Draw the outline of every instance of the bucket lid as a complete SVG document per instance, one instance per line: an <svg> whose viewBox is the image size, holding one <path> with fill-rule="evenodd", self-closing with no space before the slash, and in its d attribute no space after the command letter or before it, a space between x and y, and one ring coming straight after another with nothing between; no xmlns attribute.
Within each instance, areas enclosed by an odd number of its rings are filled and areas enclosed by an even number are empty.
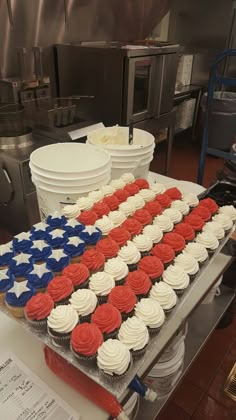
<svg viewBox="0 0 236 420"><path fill-rule="evenodd" d="M158 362L149 373L148 376L155 377L162 377L167 376L177 371L181 365L184 355L185 350L185 346L184 342L182 342L176 355L171 359L165 362L161 363Z"/></svg>
<svg viewBox="0 0 236 420"><path fill-rule="evenodd" d="M131 414L136 404L139 397L139 396L135 391L126 403L123 408L124 408L125 412L129 415Z"/></svg>

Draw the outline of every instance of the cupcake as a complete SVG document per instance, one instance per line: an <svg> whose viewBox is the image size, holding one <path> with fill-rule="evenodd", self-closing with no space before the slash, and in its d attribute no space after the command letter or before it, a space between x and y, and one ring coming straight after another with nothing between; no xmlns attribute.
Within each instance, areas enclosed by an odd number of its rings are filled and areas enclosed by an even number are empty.
<svg viewBox="0 0 236 420"><path fill-rule="evenodd" d="M195 241L198 243L202 244L207 250L209 255L213 255L219 245L219 241L218 240L214 234L210 232L204 232L197 235Z"/></svg>
<svg viewBox="0 0 236 420"><path fill-rule="evenodd" d="M116 257L118 255L119 247L119 246L116 241L115 241L108 237L109 238L101 239L96 245L96 249L100 252L105 256L106 260L110 258Z"/></svg>
<svg viewBox="0 0 236 420"><path fill-rule="evenodd" d="M133 291L139 300L143 298L148 296L149 290L151 289L152 285L152 284L149 277L144 271L140 270L136 270L134 271L129 273L126 279L126 285L128 285Z"/></svg>
<svg viewBox="0 0 236 420"><path fill-rule="evenodd" d="M173 230L174 226L174 225L171 219L168 217L162 214L154 218L153 223L153 224L158 226L164 233L167 232L171 232Z"/></svg>
<svg viewBox="0 0 236 420"><path fill-rule="evenodd" d="M12 249L9 244L3 244L5 245L0 245L0 269L3 269L8 267L10 263L12 258L15 256L15 252Z"/></svg>
<svg viewBox="0 0 236 420"><path fill-rule="evenodd" d="M159 331L165 320L165 317L164 312L161 306L157 301L150 298L144 298L146 299L142 299L137 303L135 307L135 315L139 318L143 320L146 326L147 326L150 333L155 333Z"/></svg>
<svg viewBox="0 0 236 420"><path fill-rule="evenodd" d="M123 343L131 352L132 356L135 358L141 357L145 353L149 339L149 333L147 328L143 320L135 316L129 318L124 322L122 324L119 331L118 336L119 341Z"/></svg>
<svg viewBox="0 0 236 420"><path fill-rule="evenodd" d="M31 236L30 232L22 232L14 237L12 242L14 251L17 253L24 252L22 253L26 252L27 253L31 247L32 246L32 242L30 238Z"/></svg>
<svg viewBox="0 0 236 420"><path fill-rule="evenodd" d="M80 223L75 219L69 219L65 224L63 228L64 228L64 230L68 236L69 237L74 236L78 236L80 233L85 227L84 225Z"/></svg>
<svg viewBox="0 0 236 420"><path fill-rule="evenodd" d="M52 250L51 246L47 244L44 240L36 240L34 241L33 241L32 245L29 251L31 254L35 263L38 264L43 264L51 252Z"/></svg>
<svg viewBox="0 0 236 420"><path fill-rule="evenodd" d="M135 205L131 202L127 201L123 202L119 205L119 211L122 211L125 215L127 217L132 216L136 210L136 209Z"/></svg>
<svg viewBox="0 0 236 420"><path fill-rule="evenodd" d="M221 225L219 223L212 221L207 223L206 223L203 228L203 232L210 232L214 234L219 241L225 237L225 232Z"/></svg>
<svg viewBox="0 0 236 420"><path fill-rule="evenodd" d="M139 196L141 196L145 202L146 203L152 201L156 198L156 194L150 189L148 189L144 188L146 189L141 189L139 193Z"/></svg>
<svg viewBox="0 0 236 420"><path fill-rule="evenodd" d="M84 323L76 326L73 330L71 336L71 340L70 347L75 357L81 362L90 363L96 363L97 352L99 348L103 342L103 337L101 332L95 324Z"/></svg>
<svg viewBox="0 0 236 420"><path fill-rule="evenodd" d="M25 306L28 301L35 293L35 289L32 288L28 286L26 281L22 281L21 283L14 282L12 287L11 288L7 290L5 297L5 303L7 307L13 316L17 318L23 318L24 316L24 310Z"/></svg>
<svg viewBox="0 0 236 420"><path fill-rule="evenodd" d="M36 265L38 264L33 265L32 269L26 274L27 285L28 285L36 290L36 292L44 292L46 289L50 281L53 279L54 275L51 270L50 270L46 267L46 263L43 264L39 265Z"/></svg>
<svg viewBox="0 0 236 420"><path fill-rule="evenodd" d="M66 218L65 216L60 214L60 213L56 211L51 215L48 216L46 220L46 222L52 229L56 229L63 228L63 227L66 222Z"/></svg>
<svg viewBox="0 0 236 420"><path fill-rule="evenodd" d="M140 210L136 210L134 214L133 213L133 218L139 221L143 226L151 223L152 221L152 217L150 213L147 210L141 209Z"/></svg>
<svg viewBox="0 0 236 420"><path fill-rule="evenodd" d="M79 217L78 216L78 221L86 226L89 225L94 225L96 221L98 218L97 214L93 211L91 210L87 210L89 211L82 211Z"/></svg>
<svg viewBox="0 0 236 420"><path fill-rule="evenodd" d="M227 205L219 207L219 211L218 209L219 214L222 214L228 216L231 220L235 221L236 219L236 210L234 206L232 205Z"/></svg>
<svg viewBox="0 0 236 420"><path fill-rule="evenodd" d="M112 305L108 303L105 303L99 306L98 306L94 313L92 314L91 321L94 324L99 328L103 335L105 340L107 340L110 338L116 338L122 321L121 315L119 311Z"/></svg>
<svg viewBox="0 0 236 420"><path fill-rule="evenodd" d="M87 211L92 209L94 202L92 198L90 197L81 197L77 200L77 204L80 210L83 211Z"/></svg>
<svg viewBox="0 0 236 420"><path fill-rule="evenodd" d="M60 229L56 229L49 232L48 231L47 237L46 239L48 244L53 248L63 248L68 238L67 234L64 230Z"/></svg>
<svg viewBox="0 0 236 420"><path fill-rule="evenodd" d="M46 263L48 268L52 271L53 271L55 275L59 275L64 268L70 263L70 257L64 251L60 249L55 249L57 250L53 250L47 259Z"/></svg>
<svg viewBox="0 0 236 420"><path fill-rule="evenodd" d="M174 265L181 268L182 269L189 275L190 279L194 279L199 271L199 265L196 259L188 253L184 251L176 257L174 261Z"/></svg>
<svg viewBox="0 0 236 420"><path fill-rule="evenodd" d="M149 255L151 250L153 246L153 242L151 238L148 236L144 234L140 234L136 236L135 236L132 241L136 247L140 252L142 257Z"/></svg>
<svg viewBox="0 0 236 420"><path fill-rule="evenodd" d="M204 206L205 207L210 211L211 215L212 215L216 214L219 208L216 202L211 198L204 198L206 199L201 200L199 204L200 206Z"/></svg>
<svg viewBox="0 0 236 420"><path fill-rule="evenodd" d="M147 180L143 178L138 178L134 183L141 189L139 190L145 189L149 189L149 184Z"/></svg>
<svg viewBox="0 0 236 420"><path fill-rule="evenodd" d="M146 225L143 230L143 234L144 234L149 237L153 242L153 244L157 244L158 243L162 240L163 234L162 230L160 229L158 225Z"/></svg>
<svg viewBox="0 0 236 420"><path fill-rule="evenodd" d="M200 232L202 229L204 225L204 220L198 215L190 213L188 216L185 216L184 221L186 223L190 224L195 231L196 232Z"/></svg>
<svg viewBox="0 0 236 420"><path fill-rule="evenodd" d="M29 254L21 253L12 258L9 267L12 273L15 277L15 280L18 282L24 281L25 279L26 274L32 269L32 256Z"/></svg>
<svg viewBox="0 0 236 420"><path fill-rule="evenodd" d="M163 215L168 217L172 221L174 225L180 222L181 222L182 218L182 213L178 210L174 208L169 208L163 211Z"/></svg>
<svg viewBox="0 0 236 420"><path fill-rule="evenodd" d="M110 233L110 232L114 227L114 223L110 220L108 216L103 216L102 218L98 219L95 223L95 227L96 227L101 231L103 239L104 238Z"/></svg>
<svg viewBox="0 0 236 420"><path fill-rule="evenodd" d="M192 210L191 214L193 215L197 215L201 217L204 221L205 222L210 220L212 215L211 214L207 207L205 207L200 204Z"/></svg>
<svg viewBox="0 0 236 420"><path fill-rule="evenodd" d="M233 219L228 216L222 213L220 213L213 216L212 220L215 222L219 223L222 227L225 230L226 234L232 229L233 225Z"/></svg>
<svg viewBox="0 0 236 420"><path fill-rule="evenodd" d="M73 219L77 218L80 214L81 212L80 208L78 204L69 204L64 206L62 211L66 219Z"/></svg>
<svg viewBox="0 0 236 420"><path fill-rule="evenodd" d="M54 307L54 303L52 299L49 294L43 293L39 293L36 295L31 297L31 298L26 304L24 311L25 312L25 316L29 323L34 327L41 330L46 330L47 328L47 318L50 314L52 310Z"/></svg>
<svg viewBox="0 0 236 420"><path fill-rule="evenodd" d="M81 258L81 263L85 265L89 270L92 275L93 272L102 271L105 262L105 258L103 254L95 249L90 249L86 251L85 252Z"/></svg>
<svg viewBox="0 0 236 420"><path fill-rule="evenodd" d="M88 197L92 199L93 203L96 203L100 201L104 198L104 193L100 190L97 190L89 192Z"/></svg>
<svg viewBox="0 0 236 420"><path fill-rule="evenodd" d="M97 297L100 304L103 303L107 302L108 295L115 286L115 281L113 277L109 274L103 271L95 273L90 277L89 282L89 289L93 291Z"/></svg>
<svg viewBox="0 0 236 420"><path fill-rule="evenodd" d="M186 203L190 208L194 208L194 207L198 206L199 202L198 196L192 193L187 192L183 192L182 195L182 201Z"/></svg>
<svg viewBox="0 0 236 420"><path fill-rule="evenodd" d="M145 202L143 198L138 194L136 194L132 196L127 199L127 202L131 204L135 207L135 210L138 210L144 208L145 204Z"/></svg>
<svg viewBox="0 0 236 420"><path fill-rule="evenodd" d="M119 246L123 246L124 245L131 239L131 235L129 231L121 227L119 227L111 230L108 236L108 237L116 242Z"/></svg>
<svg viewBox="0 0 236 420"><path fill-rule="evenodd" d="M145 210L146 210L150 213L152 217L155 217L161 214L162 212L162 208L160 204L157 201L153 200L155 201L150 201L145 204L144 209Z"/></svg>
<svg viewBox="0 0 236 420"><path fill-rule="evenodd" d="M165 186L163 184L159 183L153 183L151 184L150 185L150 189L156 194L154 195L158 195L164 193L166 190Z"/></svg>
<svg viewBox="0 0 236 420"><path fill-rule="evenodd" d="M89 272L88 268L83 264L79 263L73 263L75 264L70 264L62 270L62 275L65 276L70 279L72 283L75 290L86 288L87 288L88 284Z"/></svg>
<svg viewBox="0 0 236 420"><path fill-rule="evenodd" d="M92 208L92 211L95 212L98 217L99 218L100 218L105 215L107 216L110 211L110 210L109 206L102 201L99 202L94 204Z"/></svg>
<svg viewBox="0 0 236 420"><path fill-rule="evenodd" d="M148 275L152 282L153 283L161 281L163 272L164 270L164 266L162 262L158 257L154 256L146 256L141 259L138 265L138 269L143 271Z"/></svg>
<svg viewBox="0 0 236 420"><path fill-rule="evenodd" d="M131 173L125 173L120 176L122 177L120 177L125 184L129 184L134 182L135 180L135 178L133 174Z"/></svg>
<svg viewBox="0 0 236 420"><path fill-rule="evenodd" d="M116 196L112 195L112 196L105 197L103 200L103 201L110 209L110 211L114 211L118 209L120 203L119 202L119 201Z"/></svg>
<svg viewBox="0 0 236 420"><path fill-rule="evenodd" d="M126 276L127 276L129 271L128 268L127 264L119 257L115 257L115 258L110 259L106 262L104 267L104 271L109 274L114 278L116 286L124 284Z"/></svg>
<svg viewBox="0 0 236 420"><path fill-rule="evenodd" d="M2 269L1 271L0 269L0 304L4 304L5 300L5 296L7 291L13 287L14 279L14 277L10 270L6 269Z"/></svg>
<svg viewBox="0 0 236 420"><path fill-rule="evenodd" d="M86 248L86 244L82 239L77 236L73 236L75 237L69 237L64 247L64 251L69 255L71 259L71 263L76 263L80 261L80 257L84 252Z"/></svg>
<svg viewBox="0 0 236 420"><path fill-rule="evenodd" d="M175 209L178 210L181 214L185 216L189 214L190 210L190 209L189 205L185 202L181 200L176 200L171 203L171 209Z"/></svg>
<svg viewBox="0 0 236 420"><path fill-rule="evenodd" d="M113 194L116 190L110 185L106 185L101 188L101 192L103 193L104 197L110 196L113 195Z"/></svg>
<svg viewBox="0 0 236 420"><path fill-rule="evenodd" d="M191 225L187 223L183 222L176 225L173 232L178 234L182 236L185 239L186 243L193 240L195 237L195 232Z"/></svg>
<svg viewBox="0 0 236 420"><path fill-rule="evenodd" d="M114 339L109 339L100 346L98 350L97 360L97 364L104 377L110 380L114 381L122 377L126 374L129 369L131 365L131 355L129 349L123 343L118 340Z"/></svg>
<svg viewBox="0 0 236 420"><path fill-rule="evenodd" d="M130 196L128 192L126 190L122 189L121 190L117 190L114 194L115 197L116 195L117 200L118 198L119 204L120 204L126 201L129 196Z"/></svg>
<svg viewBox="0 0 236 420"><path fill-rule="evenodd" d="M201 267L205 262L209 261L208 260L208 253L206 249L206 247L199 243L192 242L192 243L187 244L184 250L189 254L195 258Z"/></svg>
<svg viewBox="0 0 236 420"><path fill-rule="evenodd" d="M125 183L120 177L119 179L115 179L111 181L109 185L110 185L116 190L118 190L124 188L126 184Z"/></svg>
<svg viewBox="0 0 236 420"><path fill-rule="evenodd" d="M85 322L90 322L92 313L94 312L98 304L98 302L97 298L95 294L92 290L85 289L81 289L73 292L69 301L72 307L75 309L79 316L79 319L80 323Z"/></svg>
<svg viewBox="0 0 236 420"><path fill-rule="evenodd" d="M37 240L42 239L42 240L46 239L47 232L51 229L49 225L43 222L36 223L38 224L33 225L30 231L31 235L31 240Z"/></svg>
<svg viewBox="0 0 236 420"><path fill-rule="evenodd" d="M155 199L161 206L161 207L166 209L166 208L170 207L172 201L168 194L166 192L158 195L157 194Z"/></svg>
<svg viewBox="0 0 236 420"><path fill-rule="evenodd" d="M165 244L170 245L174 250L177 256L184 248L186 244L184 238L180 235L176 233L167 233L163 236L162 243Z"/></svg>
<svg viewBox="0 0 236 420"><path fill-rule="evenodd" d="M131 196L132 196L139 193L140 189L136 183L135 185L135 181L134 183L128 184L124 187L124 190L128 192L127 193Z"/></svg>
<svg viewBox="0 0 236 420"><path fill-rule="evenodd" d="M182 195L181 191L177 188L175 187L174 187L167 189L166 192L172 200L181 200L182 196Z"/></svg>
<svg viewBox="0 0 236 420"><path fill-rule="evenodd" d="M163 281L162 281L158 283L155 283L152 287L149 295L151 299L156 300L161 306L165 313L167 313L171 312L176 305L177 301L177 296L173 288Z"/></svg>
<svg viewBox="0 0 236 420"><path fill-rule="evenodd" d="M121 314L123 320L127 320L126 319L134 314L134 307L137 301L136 295L128 285L120 285L122 286L117 286L112 289L108 297L108 302L118 309Z"/></svg>
<svg viewBox="0 0 236 420"><path fill-rule="evenodd" d="M175 257L175 252L173 248L170 245L161 243L156 245L155 245L150 253L160 259L164 265L164 268L167 268L173 261Z"/></svg>
<svg viewBox="0 0 236 420"><path fill-rule="evenodd" d="M126 220L126 216L125 215L122 211L117 210L115 211L110 211L109 215L108 216L111 221L114 225L116 227L122 226L120 225Z"/></svg>
<svg viewBox="0 0 236 420"><path fill-rule="evenodd" d="M55 276L54 279L49 282L47 289L47 293L50 295L54 302L56 306L59 305L67 305L72 294L74 290L73 285L71 280L65 276Z"/></svg>
<svg viewBox="0 0 236 420"><path fill-rule="evenodd" d="M140 259L141 259L141 255L139 251L132 241L128 241L127 244L122 247L118 253L118 256L127 264L129 271L133 271L137 269L137 265Z"/></svg>
<svg viewBox="0 0 236 420"><path fill-rule="evenodd" d="M181 268L175 265L171 265L164 271L163 276L163 281L173 288L177 295L181 295L186 289L189 285L190 280L188 274Z"/></svg>
<svg viewBox="0 0 236 420"><path fill-rule="evenodd" d="M122 223L122 228L126 229L131 235L131 237L132 237L141 233L143 228L142 224L136 219L132 218L130 218L128 219Z"/></svg>
<svg viewBox="0 0 236 420"><path fill-rule="evenodd" d="M72 331L77 325L79 321L79 316L75 309L70 305L60 305L53 309L47 319L47 329L48 333L51 338L53 343L58 346L68 346L70 342L71 336Z"/></svg>
<svg viewBox="0 0 236 420"><path fill-rule="evenodd" d="M101 239L102 235L102 231L97 227L90 225L88 225L81 231L79 235L80 239L84 241L86 244L86 246L88 249L92 247Z"/></svg>

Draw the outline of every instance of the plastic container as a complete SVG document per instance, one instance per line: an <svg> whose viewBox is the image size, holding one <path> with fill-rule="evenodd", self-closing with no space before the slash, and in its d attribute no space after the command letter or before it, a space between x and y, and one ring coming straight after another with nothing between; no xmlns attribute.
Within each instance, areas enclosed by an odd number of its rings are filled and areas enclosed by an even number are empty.
<svg viewBox="0 0 236 420"><path fill-rule="evenodd" d="M223 279L223 275L213 287L202 302L202 304L211 304L216 296L219 296L221 292L219 287L222 282Z"/></svg>
<svg viewBox="0 0 236 420"><path fill-rule="evenodd" d="M135 391L130 398L123 407L123 408L125 412L128 416L130 420L134 420L137 418L138 410L139 412L140 397Z"/></svg>
<svg viewBox="0 0 236 420"><path fill-rule="evenodd" d="M186 337L188 329L188 325L186 321L184 328L172 339L172 340L166 349L161 356L158 361L158 363L162 363L167 361L175 357L177 354L179 350L179 348L184 341Z"/></svg>

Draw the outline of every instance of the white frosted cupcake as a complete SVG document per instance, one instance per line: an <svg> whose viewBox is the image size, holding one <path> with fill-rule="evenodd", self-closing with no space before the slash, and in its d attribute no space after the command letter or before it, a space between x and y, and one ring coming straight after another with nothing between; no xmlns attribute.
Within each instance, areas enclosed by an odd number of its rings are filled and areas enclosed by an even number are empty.
<svg viewBox="0 0 236 420"><path fill-rule="evenodd" d="M163 215L169 217L173 224L177 224L177 223L181 222L182 218L182 213L178 210L174 208L168 208L163 211Z"/></svg>
<svg viewBox="0 0 236 420"><path fill-rule="evenodd" d="M112 222L108 216L104 215L103 217L95 221L95 227L99 228L101 230L103 238L104 237L106 237L115 226L113 222Z"/></svg>
<svg viewBox="0 0 236 420"><path fill-rule="evenodd" d="M142 356L145 353L147 345L149 341L149 333L147 328L143 320L135 316L129 318L124 322L122 324L119 331L118 338L123 344L127 346L131 353L134 358Z"/></svg>
<svg viewBox="0 0 236 420"><path fill-rule="evenodd" d="M129 272L127 264L118 256L119 257L112 258L108 260L105 264L104 269L105 272L109 274L113 277L115 281L115 285L120 285L124 284L126 277L127 276Z"/></svg>
<svg viewBox="0 0 236 420"><path fill-rule="evenodd" d="M162 214L163 215L156 216L153 221L153 224L158 226L164 233L173 231L174 225L172 221L169 217Z"/></svg>
<svg viewBox="0 0 236 420"><path fill-rule="evenodd" d="M219 207L219 211L218 209L219 214L222 214L227 216L234 221L236 221L236 210L234 206L232 205L227 205Z"/></svg>
<svg viewBox="0 0 236 420"><path fill-rule="evenodd" d="M154 184L150 184L150 188L155 194L156 195L164 193L166 191L166 187L163 184L159 183L152 183Z"/></svg>
<svg viewBox="0 0 236 420"><path fill-rule="evenodd" d="M204 231L202 232L210 232L214 234L219 241L225 237L225 232L221 225L219 223L212 221L211 222L207 222L204 226L202 230Z"/></svg>
<svg viewBox="0 0 236 420"><path fill-rule="evenodd" d="M149 297L154 300L158 301L165 313L169 313L175 306L177 302L177 296L175 292L172 288L172 287L163 281L158 282L153 285L150 292Z"/></svg>
<svg viewBox="0 0 236 420"><path fill-rule="evenodd" d="M131 203L135 208L135 210L137 210L141 209L145 206L145 202L143 198L138 194L133 195L135 196L128 197L127 202Z"/></svg>
<svg viewBox="0 0 236 420"><path fill-rule="evenodd" d="M75 205L67 205L63 207L63 211L62 211L64 215L67 219L72 219L77 218L80 214L81 211L79 205L77 204L73 204Z"/></svg>
<svg viewBox="0 0 236 420"><path fill-rule="evenodd" d="M156 195L151 189L141 189L138 194L145 202L153 201L155 199Z"/></svg>
<svg viewBox="0 0 236 420"><path fill-rule="evenodd" d="M99 272L92 274L89 280L89 289L93 291L96 295L98 299L99 303L105 303L107 300L109 294L113 287L115 287L115 281L113 277L109 274L107 272L101 271L103 272Z"/></svg>
<svg viewBox="0 0 236 420"><path fill-rule="evenodd" d="M109 196L110 196L116 191L115 188L114 188L110 185L106 185L101 188L101 192L103 193L104 197Z"/></svg>
<svg viewBox="0 0 236 420"><path fill-rule="evenodd" d="M102 190L95 190L97 191L93 191L89 192L88 197L94 202L92 203L96 203L100 201L104 198L104 194Z"/></svg>
<svg viewBox="0 0 236 420"><path fill-rule="evenodd" d="M197 235L195 239L196 242L201 244L204 245L207 250L209 255L212 255L218 247L219 246L219 242L215 235L213 233L209 232L202 232Z"/></svg>
<svg viewBox="0 0 236 420"><path fill-rule="evenodd" d="M163 236L163 232L162 231L158 225L148 225L143 228L143 234L144 234L149 237L150 237L153 242L153 244L156 244L160 242Z"/></svg>
<svg viewBox="0 0 236 420"><path fill-rule="evenodd" d="M225 231L227 233L233 226L233 220L228 216L222 213L220 213L215 215L214 215L212 219L215 222L219 223Z"/></svg>
<svg viewBox="0 0 236 420"><path fill-rule="evenodd" d="M139 318L143 320L145 324L148 328L150 333L154 333L159 331L160 328L163 324L165 320L165 315L160 303L150 298L143 298L136 304L135 309L135 315Z"/></svg>
<svg viewBox="0 0 236 420"><path fill-rule="evenodd" d="M149 255L151 250L153 246L153 242L151 238L145 234L139 234L134 237L132 241L136 247L140 252L142 257Z"/></svg>
<svg viewBox="0 0 236 420"><path fill-rule="evenodd" d="M174 200L171 204L171 208L175 209L181 212L182 215L188 215L190 210L190 209L189 205L185 202L181 200Z"/></svg>
<svg viewBox="0 0 236 420"><path fill-rule="evenodd" d="M199 243L191 242L190 244L189 242L183 250L192 256L196 259L200 266L204 264L204 263L208 261L208 254L207 250L205 246Z"/></svg>
<svg viewBox="0 0 236 420"><path fill-rule="evenodd" d="M103 343L98 349L97 362L98 367L105 376L113 381L120 378L125 375L131 365L132 360L131 358L131 354L127 346L120 341L116 339L109 339Z"/></svg>
<svg viewBox="0 0 236 420"><path fill-rule="evenodd" d="M60 346L65 345L69 345L72 330L75 328L79 321L79 316L76 310L70 305L60 305L53 309L47 319L47 327L48 333L52 340L55 344Z"/></svg>
<svg viewBox="0 0 236 420"><path fill-rule="evenodd" d="M183 192L182 195L182 201L186 203L190 208L194 208L195 207L199 204L199 200L197 196L198 195L196 195L192 193L187 192Z"/></svg>
<svg viewBox="0 0 236 420"><path fill-rule="evenodd" d="M118 253L118 255L128 266L129 271L133 271L137 269L137 265L141 258L141 254L140 252L132 241L128 241L126 245L122 247Z"/></svg>
<svg viewBox="0 0 236 420"><path fill-rule="evenodd" d="M80 210L82 211L83 210L91 210L91 207L92 209L94 203L92 199L89 197L80 197L77 201L77 205L78 205Z"/></svg>
<svg viewBox="0 0 236 420"><path fill-rule="evenodd" d="M93 313L97 306L98 302L97 298L95 294L92 290L84 289L79 289L71 295L71 297L69 300L71 305L76 311L78 313L80 322L90 322L91 318L91 314Z"/></svg>
<svg viewBox="0 0 236 420"><path fill-rule="evenodd" d="M135 178L133 174L131 173L126 173L122 174L120 178L121 178L123 182L125 182L126 185L131 183L135 181Z"/></svg>
<svg viewBox="0 0 236 420"><path fill-rule="evenodd" d="M109 185L111 186L116 190L124 188L126 184L121 178L113 180L112 180Z"/></svg>
<svg viewBox="0 0 236 420"><path fill-rule="evenodd" d="M175 291L177 295L181 295L186 289L189 285L190 281L188 274L181 268L176 266L177 265L171 265L164 271L163 276L163 281L165 282L172 287Z"/></svg>
<svg viewBox="0 0 236 420"><path fill-rule="evenodd" d="M135 206L132 202L133 201L129 202L131 201L126 201L122 203L119 206L119 211L122 211L125 215L127 217L131 216L136 211L136 207Z"/></svg>
<svg viewBox="0 0 236 420"><path fill-rule="evenodd" d="M114 224L114 227L119 227L126 219L126 215L121 211L118 210L114 211L110 211L108 215L109 220Z"/></svg>
<svg viewBox="0 0 236 420"><path fill-rule="evenodd" d="M183 252L177 256L174 260L174 264L178 267L182 268L189 276L191 280L192 279L195 278L199 270L199 265L197 261L193 256L186 252Z"/></svg>

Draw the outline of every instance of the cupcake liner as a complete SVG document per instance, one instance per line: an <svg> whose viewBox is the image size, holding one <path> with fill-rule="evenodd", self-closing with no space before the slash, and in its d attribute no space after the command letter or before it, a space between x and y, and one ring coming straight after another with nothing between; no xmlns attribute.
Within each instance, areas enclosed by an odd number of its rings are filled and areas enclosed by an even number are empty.
<svg viewBox="0 0 236 420"><path fill-rule="evenodd" d="M71 263L79 263L81 259L81 256L73 256L75 257L71 257Z"/></svg>
<svg viewBox="0 0 236 420"><path fill-rule="evenodd" d="M15 281L18 282L22 282L26 280L25 276L15 276Z"/></svg>
<svg viewBox="0 0 236 420"><path fill-rule="evenodd" d="M149 256L151 252L151 250L149 251L143 251L141 252L140 250L141 256L142 257Z"/></svg>
<svg viewBox="0 0 236 420"><path fill-rule="evenodd" d="M195 274L189 274L188 273L189 277L191 283L196 277L198 275L199 271Z"/></svg>
<svg viewBox="0 0 236 420"><path fill-rule="evenodd" d="M54 276L60 276L61 275L61 271L54 271Z"/></svg>
<svg viewBox="0 0 236 420"><path fill-rule="evenodd" d="M152 279L154 278L150 278L151 281L153 285L156 283L160 283L158 282L162 281L163 277L162 279L162 276L159 276L159 277Z"/></svg>
<svg viewBox="0 0 236 420"><path fill-rule="evenodd" d="M71 343L70 344L70 349L73 355L80 363L88 365L92 365L96 366L96 363L97 353L91 356L88 356L77 353L74 350Z"/></svg>
<svg viewBox="0 0 236 420"><path fill-rule="evenodd" d="M173 259L172 261L165 263L163 263L164 267L164 269L166 269L171 265L173 264Z"/></svg>
<svg viewBox="0 0 236 420"><path fill-rule="evenodd" d="M84 316L80 315L79 314L79 319L80 323L85 323L85 322L89 323L91 322L91 318L92 314L92 313Z"/></svg>
<svg viewBox="0 0 236 420"><path fill-rule="evenodd" d="M54 301L54 303L55 307L61 305L68 305L69 303L69 299L70 299L72 294L71 294L66 298L57 302Z"/></svg>
<svg viewBox="0 0 236 420"><path fill-rule="evenodd" d="M46 318L42 320L30 320L27 316L25 312L25 318L26 318L28 323L34 327L36 329L41 330L46 332L47 330L47 318Z"/></svg>
<svg viewBox="0 0 236 420"><path fill-rule="evenodd" d="M36 293L45 293L46 292L46 288L36 288Z"/></svg>
<svg viewBox="0 0 236 420"><path fill-rule="evenodd" d="M215 250L207 249L207 250L209 257L210 258L214 255L218 248L218 246Z"/></svg>
<svg viewBox="0 0 236 420"><path fill-rule="evenodd" d="M34 264L39 265L43 265L41 264L45 263L45 260L42 260L38 261L34 261Z"/></svg>
<svg viewBox="0 0 236 420"><path fill-rule="evenodd" d="M88 288L89 283L89 279L86 280L86 281L78 285L74 284L73 284L75 291L79 290L80 289L84 289Z"/></svg>
<svg viewBox="0 0 236 420"><path fill-rule="evenodd" d="M115 286L118 286L126 284L125 283L126 278L122 278L124 279L116 280L115 281Z"/></svg>
<svg viewBox="0 0 236 420"><path fill-rule="evenodd" d="M134 316L135 312L134 308L133 310L128 313L123 312L121 313L122 319L122 321L125 321L130 317Z"/></svg>
<svg viewBox="0 0 236 420"><path fill-rule="evenodd" d="M61 334L55 332L47 326L47 331L49 335L53 342L54 343L59 346L69 346L71 335L71 333L63 334L65 335Z"/></svg>
<svg viewBox="0 0 236 420"><path fill-rule="evenodd" d="M177 256L183 252L183 249L176 251L175 252L175 256Z"/></svg>
<svg viewBox="0 0 236 420"><path fill-rule="evenodd" d="M159 333L162 326L156 328L152 328L148 326L147 327L150 334L151 335L158 334Z"/></svg>
<svg viewBox="0 0 236 420"><path fill-rule="evenodd" d="M24 318L24 307L14 307L10 305L5 302L5 306L6 305L8 309L14 317L19 318Z"/></svg>
<svg viewBox="0 0 236 420"><path fill-rule="evenodd" d="M97 295L97 298L100 305L104 303L107 303L108 297L108 295L102 295L104 296Z"/></svg>
<svg viewBox="0 0 236 420"><path fill-rule="evenodd" d="M0 270L7 269L9 268L9 265L1 265L0 268Z"/></svg>
<svg viewBox="0 0 236 420"><path fill-rule="evenodd" d="M199 262L198 260L199 266L200 268L204 266L205 264L209 262L209 257L207 257L207 259L202 262Z"/></svg>
<svg viewBox="0 0 236 420"><path fill-rule="evenodd" d="M134 263L136 264L127 264L128 266L129 272L132 272L138 269L138 263Z"/></svg>
<svg viewBox="0 0 236 420"><path fill-rule="evenodd" d="M161 308L163 309L165 314L167 315L171 313L176 306L177 305L174 306L172 308L168 309Z"/></svg>
<svg viewBox="0 0 236 420"><path fill-rule="evenodd" d="M182 296L186 290L186 288L184 289L174 289L174 290L177 295L178 296Z"/></svg>
<svg viewBox="0 0 236 420"><path fill-rule="evenodd" d="M109 333L103 333L104 341L108 340L109 339L117 339L118 334L119 330L120 329L117 329Z"/></svg>
<svg viewBox="0 0 236 420"><path fill-rule="evenodd" d="M89 269L90 273L90 276L95 273L99 272L104 271L104 264L103 266L97 269L98 270L93 270Z"/></svg>
<svg viewBox="0 0 236 420"><path fill-rule="evenodd" d="M145 294L136 294L136 296L138 300L139 301L144 298L147 298L149 295L149 291Z"/></svg>
<svg viewBox="0 0 236 420"><path fill-rule="evenodd" d="M99 370L104 379L110 382L113 382L118 380L122 378L129 372L132 367L133 363L133 360L132 357L129 365L127 369L124 373L120 375L114 374L115 375L110 375L106 373L101 369Z"/></svg>
<svg viewBox="0 0 236 420"><path fill-rule="evenodd" d="M148 344L146 346L141 349L137 350L130 350L132 355L133 359L137 359L141 357L145 354Z"/></svg>
<svg viewBox="0 0 236 420"><path fill-rule="evenodd" d="M0 292L0 304L5 304L5 298L6 292Z"/></svg>

